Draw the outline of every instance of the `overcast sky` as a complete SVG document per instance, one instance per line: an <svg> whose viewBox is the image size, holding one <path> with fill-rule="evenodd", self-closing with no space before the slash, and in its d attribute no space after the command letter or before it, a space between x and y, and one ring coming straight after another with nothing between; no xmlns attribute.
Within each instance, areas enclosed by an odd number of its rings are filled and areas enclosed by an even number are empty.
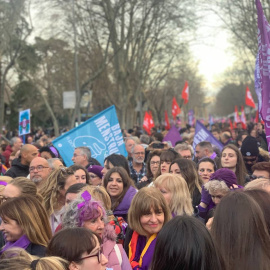
<svg viewBox="0 0 270 270"><path fill-rule="evenodd" d="M199 62L199 69L200 73L204 76L206 84L206 88L212 93L218 92L219 88L219 82L223 72L229 67L233 65L234 59L232 52L229 48L231 46L229 42L229 36L226 31L221 29L222 24L220 20L217 16L213 14L208 14L198 27L197 38L199 42L195 42L191 47L191 51L194 56Z"/></svg>

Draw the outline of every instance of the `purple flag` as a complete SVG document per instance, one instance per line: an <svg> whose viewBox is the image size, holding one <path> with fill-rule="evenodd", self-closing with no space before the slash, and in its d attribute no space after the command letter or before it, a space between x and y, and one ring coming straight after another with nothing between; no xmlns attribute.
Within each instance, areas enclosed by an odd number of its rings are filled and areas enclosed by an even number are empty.
<svg viewBox="0 0 270 270"><path fill-rule="evenodd" d="M188 122L190 126L193 126L194 124L194 110L189 110L188 113Z"/></svg>
<svg viewBox="0 0 270 270"><path fill-rule="evenodd" d="M179 132L175 126L172 126L172 127L168 132L165 137L164 136L163 142L168 141L170 141L173 147L174 147L176 142L180 140L182 140L182 138L179 133Z"/></svg>
<svg viewBox="0 0 270 270"><path fill-rule="evenodd" d="M259 108L261 116L265 123L267 141L268 143L268 149L269 151L270 137L270 109L269 105L270 101L270 64L269 60L270 56L270 26L265 17L263 11L262 6L259 0L256 0L257 11L258 15L258 52L255 69L255 89L258 96L259 104Z"/></svg>
<svg viewBox="0 0 270 270"><path fill-rule="evenodd" d="M215 138L205 127L200 121L197 121L196 123L195 134L193 142L193 147L195 152L195 148L197 144L203 141L207 141L211 143L211 144L217 146L222 152L223 147L224 147L222 143Z"/></svg>

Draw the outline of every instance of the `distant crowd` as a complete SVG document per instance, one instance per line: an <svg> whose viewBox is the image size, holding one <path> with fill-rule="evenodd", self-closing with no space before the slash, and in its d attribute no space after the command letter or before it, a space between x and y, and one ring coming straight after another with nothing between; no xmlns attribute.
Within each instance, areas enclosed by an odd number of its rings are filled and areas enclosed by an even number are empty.
<svg viewBox="0 0 270 270"><path fill-rule="evenodd" d="M212 134L223 146L223 150L207 141L201 141L193 148L195 128L188 125L178 129L182 139L173 144L163 139L168 131L152 128L150 136L137 127L123 131L127 156L112 154L106 157L102 164L91 156L90 148L83 146L75 148L72 159L74 164L68 168L52 142L54 138L45 134L42 130L26 136L24 144L22 138L15 136L1 139L0 196L0 269L39 269L100 270L104 269L125 270L240 270L266 270L270 268L270 164L264 125L251 123L244 130L240 123L232 130L223 124L219 123L207 127Z"/></svg>

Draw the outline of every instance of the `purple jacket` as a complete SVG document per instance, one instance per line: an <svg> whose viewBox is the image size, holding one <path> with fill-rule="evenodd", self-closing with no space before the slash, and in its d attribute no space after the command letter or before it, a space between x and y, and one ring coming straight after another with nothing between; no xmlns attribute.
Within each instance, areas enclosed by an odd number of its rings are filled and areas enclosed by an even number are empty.
<svg viewBox="0 0 270 270"><path fill-rule="evenodd" d="M137 192L137 190L132 186L130 186L126 193L121 202L115 209L113 212L114 215L118 217L123 217L124 220L127 221L127 214L130 207L131 202L133 198Z"/></svg>

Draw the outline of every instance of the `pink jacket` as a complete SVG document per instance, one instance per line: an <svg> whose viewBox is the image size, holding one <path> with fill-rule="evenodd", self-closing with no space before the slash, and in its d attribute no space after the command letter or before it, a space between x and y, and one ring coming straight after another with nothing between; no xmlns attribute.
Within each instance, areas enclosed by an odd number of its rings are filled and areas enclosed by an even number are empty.
<svg viewBox="0 0 270 270"><path fill-rule="evenodd" d="M105 233L103 239L103 246L102 244L103 249L103 253L108 260L107 268L111 268L114 270L132 270L132 268L130 264L126 254L121 244L116 244L116 237L113 226L109 224L105 224ZM115 246L117 245L120 251L122 263L120 264Z"/></svg>

